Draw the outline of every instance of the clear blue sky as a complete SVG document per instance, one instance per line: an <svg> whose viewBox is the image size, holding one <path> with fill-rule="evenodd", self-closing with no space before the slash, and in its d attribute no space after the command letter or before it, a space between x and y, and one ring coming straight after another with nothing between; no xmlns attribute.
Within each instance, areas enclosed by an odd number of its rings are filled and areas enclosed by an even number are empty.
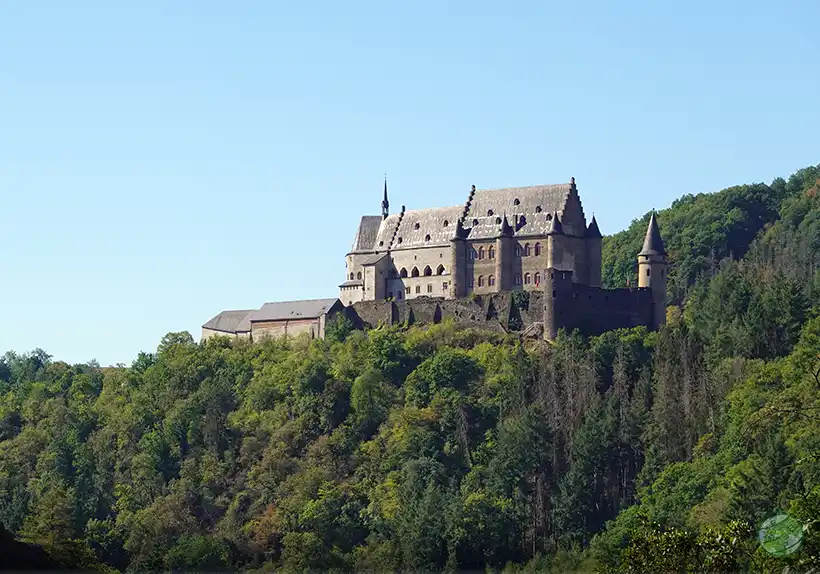
<svg viewBox="0 0 820 574"><path fill-rule="evenodd" d="M402 2L144 1L19 1L0 2L0 350L39 348L70 362L130 363L140 350L153 350L167 331L188 330L198 339L200 325L223 308L255 308L265 301L335 296L360 214L378 214L383 174L388 172L392 209L461 204L471 184L486 187L565 182L575 176L587 212L597 214L603 233L615 233L652 207L663 208L681 194L714 191L733 184L771 179L820 161L820 37L818 0L648 2L531 2L428 1Z"/></svg>

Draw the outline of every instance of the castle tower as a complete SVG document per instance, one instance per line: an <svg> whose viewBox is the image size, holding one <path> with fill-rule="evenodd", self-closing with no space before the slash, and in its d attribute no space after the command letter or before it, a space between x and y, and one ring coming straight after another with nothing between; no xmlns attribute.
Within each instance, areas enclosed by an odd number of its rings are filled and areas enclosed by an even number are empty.
<svg viewBox="0 0 820 574"><path fill-rule="evenodd" d="M565 238L562 225L556 210L550 219L547 230L547 267L553 268L562 269L565 249Z"/></svg>
<svg viewBox="0 0 820 574"><path fill-rule="evenodd" d="M656 329L666 322L667 261L667 256L659 230L655 213L653 210L649 223L642 249L638 255L639 286L652 289L652 327Z"/></svg>
<svg viewBox="0 0 820 574"><path fill-rule="evenodd" d="M602 265L602 235L600 231L594 215L585 233L585 247L587 251L588 271L589 285L593 287L601 287Z"/></svg>
<svg viewBox="0 0 820 574"><path fill-rule="evenodd" d="M389 214L389 206L387 186L387 178L385 174L383 201L381 203L382 216L383 220L387 218Z"/></svg>
<svg viewBox="0 0 820 574"><path fill-rule="evenodd" d="M451 252L451 296L456 298L466 296L466 241L467 233L463 226L462 220L460 217L456 223L456 229L454 235L450 240Z"/></svg>
<svg viewBox="0 0 820 574"><path fill-rule="evenodd" d="M514 231L505 214L499 229L499 234L496 239L495 277L496 277L495 290L497 292L511 290L512 288L509 268L512 262L512 252Z"/></svg>

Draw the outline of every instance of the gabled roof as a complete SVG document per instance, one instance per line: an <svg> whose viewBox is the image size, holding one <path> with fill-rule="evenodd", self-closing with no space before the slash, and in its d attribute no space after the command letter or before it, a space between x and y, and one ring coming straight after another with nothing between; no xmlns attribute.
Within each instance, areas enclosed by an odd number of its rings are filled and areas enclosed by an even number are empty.
<svg viewBox="0 0 820 574"><path fill-rule="evenodd" d="M417 247L446 246L455 235L458 218L464 210L463 206L444 207L405 211L398 226L391 248L395 250L406 248Z"/></svg>
<svg viewBox="0 0 820 574"><path fill-rule="evenodd" d="M642 249L639 255L664 255L666 254L664 245L659 230L655 213L653 212L651 215L646 234Z"/></svg>
<svg viewBox="0 0 820 574"><path fill-rule="evenodd" d="M202 326L202 328L217 331L228 333L246 332L250 330L250 325L248 319L253 310L226 310L218 314Z"/></svg>
<svg viewBox="0 0 820 574"><path fill-rule="evenodd" d="M388 255L385 251L381 253L371 254L367 255L359 256L357 260L359 261L362 266L374 265L380 261Z"/></svg>
<svg viewBox="0 0 820 574"><path fill-rule="evenodd" d="M380 216L362 216L351 250L351 252L368 251L372 250L383 218Z"/></svg>
<svg viewBox="0 0 820 574"><path fill-rule="evenodd" d="M258 310L251 313L250 320L252 322L303 319L308 319L317 318L328 313L331 308L338 302L340 302L338 298L330 298L328 299L321 299L281 302L272 302L266 303Z"/></svg>

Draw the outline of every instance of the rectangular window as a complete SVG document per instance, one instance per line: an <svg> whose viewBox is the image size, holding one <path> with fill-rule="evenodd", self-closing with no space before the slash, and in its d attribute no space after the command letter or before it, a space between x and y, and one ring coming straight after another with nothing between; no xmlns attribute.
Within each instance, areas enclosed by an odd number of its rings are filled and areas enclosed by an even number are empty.
<svg viewBox="0 0 820 574"><path fill-rule="evenodd" d="M651 269L647 267L646 274L647 277L650 276Z"/></svg>
<svg viewBox="0 0 820 574"><path fill-rule="evenodd" d="M411 295L411 289L410 287L406 287L405 289L405 293L409 295L410 293Z"/></svg>
<svg viewBox="0 0 820 574"><path fill-rule="evenodd" d="M442 285L442 290L446 292L448 288L448 284L447 282L443 282Z"/></svg>
<svg viewBox="0 0 820 574"><path fill-rule="evenodd" d="M421 288L418 284L415 289L415 293L418 294L421 292Z"/></svg>
<svg viewBox="0 0 820 574"><path fill-rule="evenodd" d="M433 286L432 284L428 284L427 287L427 291L428 293L432 293L433 291Z"/></svg>

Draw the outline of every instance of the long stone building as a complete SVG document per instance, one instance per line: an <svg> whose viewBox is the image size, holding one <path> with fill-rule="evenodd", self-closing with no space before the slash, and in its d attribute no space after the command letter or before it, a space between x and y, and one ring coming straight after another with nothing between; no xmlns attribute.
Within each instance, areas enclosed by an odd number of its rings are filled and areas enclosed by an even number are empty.
<svg viewBox="0 0 820 574"><path fill-rule="evenodd" d="M425 296L452 298L518 289L537 290L542 288L544 270L550 267L573 270L575 282L592 286L601 286L601 234L594 216L588 225L574 179L570 183L485 190L472 188L463 205L415 210L402 210L390 215L386 181L382 205L382 216L362 216L351 250L346 256L346 277L340 288L340 298L347 305L364 300L392 299L399 300Z"/></svg>

